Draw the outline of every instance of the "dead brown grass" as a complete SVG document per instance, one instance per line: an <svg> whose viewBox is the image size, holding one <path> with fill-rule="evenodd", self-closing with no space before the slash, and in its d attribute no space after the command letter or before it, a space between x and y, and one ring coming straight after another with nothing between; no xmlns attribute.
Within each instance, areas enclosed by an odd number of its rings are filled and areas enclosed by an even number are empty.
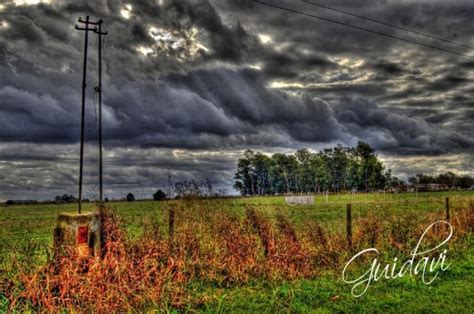
<svg viewBox="0 0 474 314"><path fill-rule="evenodd" d="M191 210L186 204L174 210L173 233L166 229L167 224L147 221L144 225L143 237L136 241L130 241L120 226L120 219L113 210L104 210L101 215L104 244L101 256L86 258L79 258L73 248L64 248L55 252L55 256L39 269L25 267L24 263L17 262L17 278L1 281L0 290L10 301L10 309L27 308L49 312L55 312L66 309L104 313L119 311L136 311L160 307L184 309L187 304L198 304L204 300L192 300L188 288L191 281L211 282L223 287L235 284L243 284L253 279L286 280L315 277L322 268L339 268L351 253L347 251L344 234L335 234L328 231L319 222L308 222L299 230L282 212L278 212L275 219L269 219L253 208L248 208L244 218L222 211L206 211L203 204L196 202ZM369 246L384 247L403 251L408 249L426 227L425 223L420 223L420 218L409 215L402 217L385 217L383 221L377 216L369 215L355 222L354 244L356 248ZM456 237L462 237L474 230L474 209L455 210L452 223L456 231ZM429 238L434 241L444 236L445 230L436 230ZM426 221L437 221L439 214L424 215Z"/></svg>

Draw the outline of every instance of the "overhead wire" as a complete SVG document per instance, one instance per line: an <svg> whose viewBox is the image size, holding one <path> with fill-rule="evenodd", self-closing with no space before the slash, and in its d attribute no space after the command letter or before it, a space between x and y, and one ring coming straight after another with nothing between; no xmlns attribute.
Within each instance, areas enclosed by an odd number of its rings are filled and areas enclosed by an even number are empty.
<svg viewBox="0 0 474 314"><path fill-rule="evenodd" d="M302 1L308 4L325 9L361 19L374 23L390 27L407 32L439 41L459 46L470 49L474 49L474 47L469 46L462 43L457 42L429 34L401 26L371 18L346 11L318 3L307 0Z"/></svg>
<svg viewBox="0 0 474 314"><path fill-rule="evenodd" d="M436 50L455 55L461 56L470 59L474 59L474 57L470 56L466 54L455 51L452 50L423 43L411 39L389 34L383 32L377 31L343 22L312 14L273 4L265 2L258 0L254 0L254 2L266 6L275 8L289 12L324 21L339 25L366 32L401 41Z"/></svg>

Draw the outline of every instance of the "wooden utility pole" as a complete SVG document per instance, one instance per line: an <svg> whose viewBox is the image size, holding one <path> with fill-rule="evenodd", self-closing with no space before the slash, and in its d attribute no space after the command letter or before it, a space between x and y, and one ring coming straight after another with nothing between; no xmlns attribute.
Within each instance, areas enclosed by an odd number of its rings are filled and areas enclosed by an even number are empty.
<svg viewBox="0 0 474 314"><path fill-rule="evenodd" d="M75 30L84 31L85 33L84 57L83 66L83 71L82 94L81 119L81 127L80 150L80 159L79 182L79 192L78 213L81 214L82 204L82 194L83 172L84 144L84 131L85 109L85 96L86 82L87 60L88 36L89 31L96 31L97 29L96 27L90 28L89 26L94 24L89 21L89 17L88 15L84 21L79 17L78 22L85 25L84 27L75 26Z"/></svg>
<svg viewBox="0 0 474 314"><path fill-rule="evenodd" d="M102 145L102 36L107 35L107 32L102 32L102 28L101 28L103 21L99 20L97 23L97 29L95 32L98 36L98 85L95 89L98 94L98 122L99 126L98 126L99 156L99 190L100 188L99 195L101 205L103 200L103 168Z"/></svg>
<svg viewBox="0 0 474 314"><path fill-rule="evenodd" d="M351 252L352 250L352 208L351 204L347 204L346 211L346 235L348 247Z"/></svg>
<svg viewBox="0 0 474 314"><path fill-rule="evenodd" d="M446 197L445 200L446 217L446 221L448 221L449 223L450 217L450 208L449 197Z"/></svg>

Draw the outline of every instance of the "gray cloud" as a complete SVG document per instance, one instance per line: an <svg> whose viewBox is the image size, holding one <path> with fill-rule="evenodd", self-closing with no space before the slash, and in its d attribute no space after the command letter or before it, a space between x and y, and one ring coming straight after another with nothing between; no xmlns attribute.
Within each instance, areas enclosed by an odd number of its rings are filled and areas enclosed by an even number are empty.
<svg viewBox="0 0 474 314"><path fill-rule="evenodd" d="M381 108L375 104L361 99L348 99L342 99L340 104L336 107L336 115L339 121L345 125L351 133L356 135L360 138L365 138L372 145L380 150L404 155L417 153L435 155L451 152L471 150L474 146L474 141L470 138L459 133L440 130L423 120L409 117L404 115L393 113L386 109Z"/></svg>
<svg viewBox="0 0 474 314"><path fill-rule="evenodd" d="M266 151L287 151L304 146L316 149L340 143L350 146L360 139L372 144L396 170L406 174L419 166L418 156L430 156L434 161L447 159L455 171L472 171L472 162L454 163L455 157L464 158L474 151L472 101L474 86L470 81L474 63L463 58L356 31L257 5L251 1L119 1L52 1L36 5L15 5L7 2L0 14L0 127L0 198L25 196L45 197L65 189L74 194L76 177L83 39L83 35L72 30L76 18L93 12L104 21L109 34L105 40L104 107L104 133L106 137L108 193L130 189L148 193L161 184L170 169L176 177L200 179L209 177L219 186L230 187L236 158L243 149L249 147ZM417 3L410 1L338 1L331 1L331 6L472 45L470 26L474 4L464 1ZM95 40L92 36L90 48L86 120L88 148L92 150L95 139L95 119L93 87L96 81L95 69L97 65ZM437 45L438 43L315 8L301 2L278 0L285 6ZM88 156L88 188L93 191L95 154Z"/></svg>

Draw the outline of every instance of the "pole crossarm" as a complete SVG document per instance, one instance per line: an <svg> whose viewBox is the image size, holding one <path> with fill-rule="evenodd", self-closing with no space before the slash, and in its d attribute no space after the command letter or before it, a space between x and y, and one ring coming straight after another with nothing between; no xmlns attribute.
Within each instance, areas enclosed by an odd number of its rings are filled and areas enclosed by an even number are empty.
<svg viewBox="0 0 474 314"><path fill-rule="evenodd" d="M75 29L77 30L88 31L97 31L97 27L89 28L89 25L97 25L100 23L98 22L93 22L89 20L89 16L86 16L86 19L84 20L83 21L81 17L78 18L78 23L86 24L85 25L85 27L81 27L77 25L75 25ZM100 22L101 23L102 23L101 19Z"/></svg>
<svg viewBox="0 0 474 314"><path fill-rule="evenodd" d="M88 25L89 24L94 25L98 25L100 21L101 22L103 21L101 20L100 20L96 22L91 21L89 20L89 16L86 16L86 20L82 20L82 18L80 17L78 18L78 22L81 23Z"/></svg>
<svg viewBox="0 0 474 314"><path fill-rule="evenodd" d="M89 31L94 31L94 33L97 29L96 27L92 28L84 27L86 28L80 27L76 25L75 28L76 30Z"/></svg>
<svg viewBox="0 0 474 314"><path fill-rule="evenodd" d="M103 23L103 21L102 20L98 20L100 21L96 21L98 22L93 25L97 25L100 26L93 31L100 36L101 35L107 35L108 33L107 31L103 31L102 33L101 26Z"/></svg>

